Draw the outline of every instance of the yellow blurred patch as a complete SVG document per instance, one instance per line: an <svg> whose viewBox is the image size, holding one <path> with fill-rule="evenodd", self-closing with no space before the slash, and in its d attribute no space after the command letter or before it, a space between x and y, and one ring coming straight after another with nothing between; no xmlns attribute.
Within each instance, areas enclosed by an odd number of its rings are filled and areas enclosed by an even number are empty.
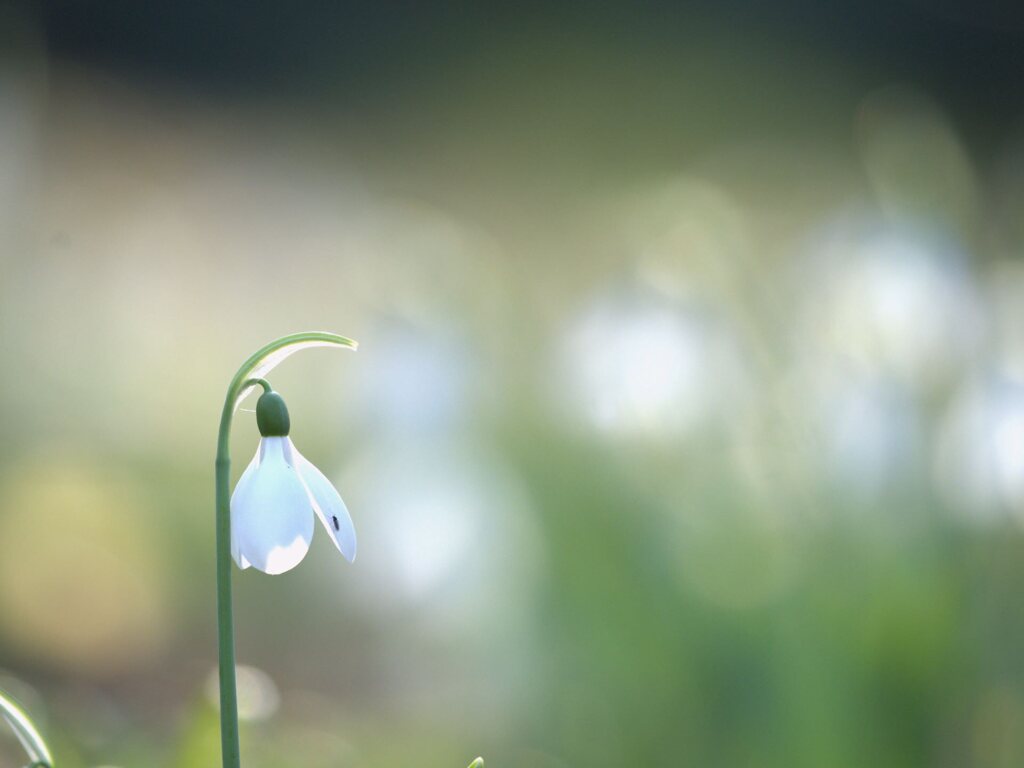
<svg viewBox="0 0 1024 768"><path fill-rule="evenodd" d="M16 651L39 663L100 675L131 667L152 656L161 646L168 632L166 569L156 541L152 512L146 505L144 496L131 482L110 475L88 461L38 461L8 470L0 492L0 637Z"/></svg>

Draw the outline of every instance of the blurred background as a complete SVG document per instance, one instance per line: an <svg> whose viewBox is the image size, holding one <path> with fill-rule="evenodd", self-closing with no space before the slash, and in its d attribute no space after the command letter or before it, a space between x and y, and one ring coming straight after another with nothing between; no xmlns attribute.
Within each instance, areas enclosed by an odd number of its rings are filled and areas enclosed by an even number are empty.
<svg viewBox="0 0 1024 768"><path fill-rule="evenodd" d="M303 352L271 375L291 407L294 441L342 490L360 535L360 557L350 567L320 533L303 565L282 577L235 573L245 766L460 767L482 753L492 766L1007 767L1024 763L1024 24L998 6L913 1L639 4L79 3L0 5L0 680L40 721L62 767L218 766L212 475L218 414L229 379L249 352L283 333L324 328L359 339L359 353ZM240 413L233 435L236 478L259 440L252 413ZM22 765L20 749L1 732L0 765Z"/></svg>

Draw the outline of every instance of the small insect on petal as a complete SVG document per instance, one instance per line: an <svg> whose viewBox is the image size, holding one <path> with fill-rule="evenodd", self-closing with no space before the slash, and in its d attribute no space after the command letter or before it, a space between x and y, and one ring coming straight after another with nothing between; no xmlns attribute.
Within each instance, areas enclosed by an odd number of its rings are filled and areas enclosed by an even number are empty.
<svg viewBox="0 0 1024 768"><path fill-rule="evenodd" d="M309 493L310 502L317 517L343 556L350 562L354 560L356 553L356 535L349 513L337 491L329 480L291 444L290 438L287 444L295 463L295 467L306 486Z"/></svg>

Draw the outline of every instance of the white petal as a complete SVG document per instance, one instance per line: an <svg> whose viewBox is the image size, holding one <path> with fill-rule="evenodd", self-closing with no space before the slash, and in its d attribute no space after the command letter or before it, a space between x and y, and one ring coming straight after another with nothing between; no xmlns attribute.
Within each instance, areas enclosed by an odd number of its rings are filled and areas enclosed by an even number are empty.
<svg viewBox="0 0 1024 768"><path fill-rule="evenodd" d="M261 571L271 574L279 574L291 569L300 562L308 550L314 526L309 497L305 486L291 462L286 437L267 437L262 439L255 466L245 472L237 485L231 501L233 545L237 552L236 561L241 565L246 562Z"/></svg>
<svg viewBox="0 0 1024 768"><path fill-rule="evenodd" d="M356 555L356 536L353 523L346 507L338 492L327 478L292 445L290 447L299 474L308 489L313 508L337 548L349 562L353 562Z"/></svg>
<svg viewBox="0 0 1024 768"><path fill-rule="evenodd" d="M231 516L230 527L231 549L232 556L239 568L244 570L251 565L247 559L240 554L237 534L238 526L236 522L237 508L249 506L247 500L251 493L251 475L259 464L260 451L258 447L254 457L241 475L231 498L230 507Z"/></svg>

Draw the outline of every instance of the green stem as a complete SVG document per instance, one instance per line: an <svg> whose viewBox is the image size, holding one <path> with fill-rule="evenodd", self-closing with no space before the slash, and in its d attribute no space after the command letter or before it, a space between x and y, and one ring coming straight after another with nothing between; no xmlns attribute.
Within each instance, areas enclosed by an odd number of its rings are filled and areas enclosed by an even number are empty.
<svg viewBox="0 0 1024 768"><path fill-rule="evenodd" d="M252 387L259 386L264 390L264 393L268 393L272 391L272 388L268 381L262 378L250 378L243 383L242 388L245 389Z"/></svg>
<svg viewBox="0 0 1024 768"><path fill-rule="evenodd" d="M321 346L355 350L358 344L350 339L327 332L306 332L285 336L268 344L249 357L241 366L229 385L222 412L218 437L215 470L216 517L216 554L220 709L223 768L240 768L240 751L237 706L235 651L231 584L230 477L230 432L233 414L242 398L254 386L260 385L268 392L269 384L261 378L286 357L302 348Z"/></svg>
<svg viewBox="0 0 1024 768"><path fill-rule="evenodd" d="M240 768L240 749L239 742L231 578L230 527L230 498L228 489L230 480L230 460L227 446L231 420L231 412L226 410L222 416L216 463L216 514L217 590L219 678L222 760L224 768Z"/></svg>

